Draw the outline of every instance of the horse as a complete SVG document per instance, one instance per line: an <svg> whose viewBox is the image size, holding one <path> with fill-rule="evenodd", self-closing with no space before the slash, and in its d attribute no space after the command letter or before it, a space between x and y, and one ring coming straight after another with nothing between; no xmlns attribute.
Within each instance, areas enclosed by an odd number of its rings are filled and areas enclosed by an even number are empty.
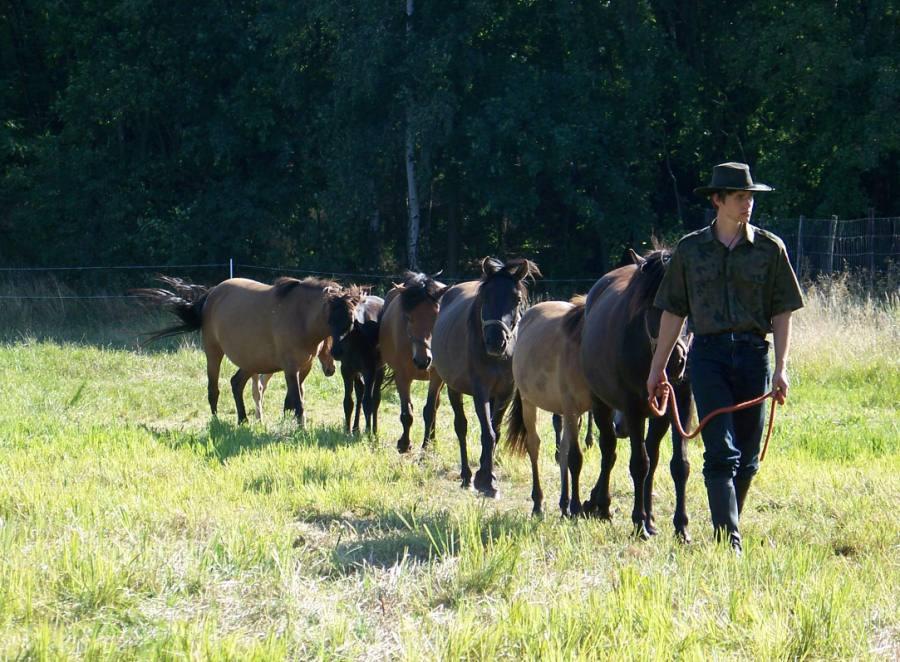
<svg viewBox="0 0 900 662"><path fill-rule="evenodd" d="M448 397L454 412L454 427L460 446L462 487L467 488L472 485L472 474L468 464L466 443L467 423L462 404L462 394L472 395L481 430L482 449L479 468L474 477L474 488L489 498L496 498L498 493L493 472L493 455L500 425L514 389L512 359L518 322L527 304L528 291L524 281L540 274L537 264L521 258L505 262L489 257L482 261L482 274L479 280L460 283L449 289L444 295L434 328L432 346L434 369L448 387Z"/></svg>
<svg viewBox="0 0 900 662"><path fill-rule="evenodd" d="M268 382L271 378L273 373L255 374L251 376L251 393L254 400L257 421L262 419L262 402ZM331 377L335 371L335 366L334 359L331 355L331 338L329 338L319 344L316 356L326 377ZM301 385L301 395L303 390Z"/></svg>
<svg viewBox="0 0 900 662"><path fill-rule="evenodd" d="M354 411L354 391L356 396L355 411L352 427L353 434L360 432L360 407L364 412L366 431L377 436L377 416L381 398L381 386L385 376L385 365L381 357L379 347L379 318L384 306L384 299L373 295L365 295L356 307L350 332L332 347L331 353L334 358L341 362L341 371L344 387L344 397L345 431L351 433L351 415Z"/></svg>
<svg viewBox="0 0 900 662"><path fill-rule="evenodd" d="M288 382L284 408L292 411L301 427L304 422L303 396L300 387L311 368L321 342L330 337L334 346L352 330L354 310L362 298L362 292L356 285L345 288L332 281L310 278L302 280L282 276L272 286L244 278L227 279L196 298L185 298L186 284L178 279L163 279L176 290L142 289L134 292L168 309L181 320L180 324L152 333L146 342L199 330L207 361L208 399L212 415L217 416L219 370L223 357L227 356L239 368L230 380L239 424L247 421L243 398L243 388L252 375L283 371Z"/></svg>
<svg viewBox="0 0 900 662"><path fill-rule="evenodd" d="M405 272L403 283L394 287L386 296L380 320L379 341L381 355L386 365L390 368L400 401L400 418L403 430L396 446L400 453L408 452L411 446L409 433L413 420L413 408L410 396L410 387L413 380L429 381L426 405L423 412L425 420L424 449L434 434L434 423L443 381L432 368L431 336L442 298L448 287L424 273Z"/></svg>
<svg viewBox="0 0 900 662"><path fill-rule="evenodd" d="M526 311L520 322L512 364L515 392L508 418L506 445L516 454L523 455L527 452L531 461L533 514L541 514L543 495L540 483L538 460L541 441L537 431L537 408L553 412L562 419L558 459L561 478L561 493L559 504L563 516L580 514L582 510L578 484L583 459L578 439L581 416L592 407L592 394L581 369L581 334L586 300L580 295L570 302L550 301L538 303ZM568 473L571 473L571 500L569 496Z"/></svg>
<svg viewBox="0 0 900 662"><path fill-rule="evenodd" d="M628 431L631 444L630 471L634 486L632 518L636 534L645 538L656 533L652 508L653 479L659 456L659 444L668 426L667 417L651 418L645 438L645 421L651 414L647 400L646 381L658 335L661 311L652 304L670 257L668 249L653 250L643 257L631 252L633 263L611 271L596 282L587 295L581 341L581 358L582 370L593 395L592 410L600 438L601 468L598 480L583 508L586 513L609 519L611 498L609 491L610 473L616 458L616 430L613 424L613 409L622 413L623 421L619 428ZM690 470L685 439L672 429L673 453L670 469L675 484L676 506L673 521L677 536L684 541L690 541L685 500L685 489ZM667 366L667 374L675 389L676 402L683 420L687 420L692 404L690 387L685 378L685 367L691 336L681 334Z"/></svg>

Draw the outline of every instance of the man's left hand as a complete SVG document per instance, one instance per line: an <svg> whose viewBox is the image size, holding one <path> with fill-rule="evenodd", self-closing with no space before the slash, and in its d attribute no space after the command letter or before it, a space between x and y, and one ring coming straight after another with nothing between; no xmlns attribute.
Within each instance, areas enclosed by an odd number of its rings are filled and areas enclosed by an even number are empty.
<svg viewBox="0 0 900 662"><path fill-rule="evenodd" d="M773 374L772 387L774 393L774 397L777 402L782 405L784 404L787 398L789 387L789 383L786 371L784 370L778 370Z"/></svg>

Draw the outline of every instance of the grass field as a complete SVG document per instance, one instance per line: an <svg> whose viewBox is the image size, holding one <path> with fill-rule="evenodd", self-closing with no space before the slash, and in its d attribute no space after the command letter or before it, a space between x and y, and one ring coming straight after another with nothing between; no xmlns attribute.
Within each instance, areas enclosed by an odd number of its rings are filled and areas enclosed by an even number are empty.
<svg viewBox="0 0 900 662"><path fill-rule="evenodd" d="M315 370L307 385L307 430L280 418L283 383L276 379L267 395L264 422L238 428L224 378L219 420L211 420L206 402L205 362L194 341L151 353L130 348L127 339L159 320L136 320L110 328L83 321L78 330L4 327L0 358L0 659L574 659L897 659L900 655L900 306L896 298L878 302L854 300L838 283L808 292L808 306L796 316L791 399L778 415L775 434L742 520L746 554L739 559L712 544L698 444L692 445L688 503L694 544L676 544L670 522L674 498L664 450L656 483L659 535L647 543L631 538L628 448L623 442L613 477L614 521L562 520L554 510L559 486L548 416L544 417L543 477L548 516L531 518L528 461L499 451L500 500L486 501L458 487L458 453L447 399L441 404L436 450L400 457L393 448L400 429L396 396L390 390L382 406L380 439L351 437L342 433L341 382ZM595 447L586 453L584 498L600 468ZM421 441L422 388L417 391L415 437ZM476 423L470 418L470 457L478 458Z"/></svg>

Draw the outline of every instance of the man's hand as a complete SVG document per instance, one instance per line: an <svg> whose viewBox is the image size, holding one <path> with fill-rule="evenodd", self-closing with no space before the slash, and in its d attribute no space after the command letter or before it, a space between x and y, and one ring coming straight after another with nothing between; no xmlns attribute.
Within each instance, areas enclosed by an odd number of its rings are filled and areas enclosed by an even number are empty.
<svg viewBox="0 0 900 662"><path fill-rule="evenodd" d="M667 376L665 370L652 367L651 368L646 385L647 387L648 398L662 398L664 393L661 389L661 385L667 381Z"/></svg>
<svg viewBox="0 0 900 662"><path fill-rule="evenodd" d="M783 369L774 371L772 382L772 388L774 392L774 397L777 402L782 405L784 404L787 398L789 387L789 382L786 371Z"/></svg>

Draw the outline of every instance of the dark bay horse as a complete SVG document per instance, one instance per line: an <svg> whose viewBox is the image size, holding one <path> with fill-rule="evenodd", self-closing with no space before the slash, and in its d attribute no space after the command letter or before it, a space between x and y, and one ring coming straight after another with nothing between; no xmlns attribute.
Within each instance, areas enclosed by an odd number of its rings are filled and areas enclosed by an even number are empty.
<svg viewBox="0 0 900 662"><path fill-rule="evenodd" d="M403 430L396 449L403 454L411 448L409 432L413 422L413 408L410 395L410 387L413 380L429 381L428 395L424 411L425 425L423 449L434 432L434 422L443 382L432 368L431 337L443 294L449 288L425 273L405 272L403 283L396 286L387 294L380 321L379 344L382 358L390 368L400 401L400 418Z"/></svg>
<svg viewBox="0 0 900 662"><path fill-rule="evenodd" d="M581 334L584 315L584 297L576 297L571 302L549 301L539 303L526 310L520 323L512 365L516 391L508 418L507 445L518 455L527 452L531 461L533 514L541 513L543 496L539 475L539 450L541 441L537 431L537 408L553 412L562 419L558 459L561 477L561 494L559 504L563 515L576 515L582 512L578 485L583 458L577 437L582 415L592 407L592 396L581 367ZM569 473L571 473L571 500L569 496Z"/></svg>
<svg viewBox="0 0 900 662"><path fill-rule="evenodd" d="M217 415L219 370L223 357L227 356L239 369L231 379L239 424L247 420L242 390L252 375L283 371L287 382L285 409L293 411L299 423L303 425L303 397L299 387L311 369L321 342L330 337L334 346L351 331L355 309L363 295L356 286L345 288L332 281L309 278L302 280L280 277L272 286L242 278L224 280L197 298L186 298L187 286L177 279L164 280L176 290L148 289L134 291L174 313L183 323L152 333L149 340L200 330L207 360L208 398L212 414Z"/></svg>
<svg viewBox="0 0 900 662"><path fill-rule="evenodd" d="M498 496L493 470L493 455L501 421L513 392L512 357L519 320L527 304L527 289L524 280L541 274L536 264L526 259L514 259L505 263L495 258L485 258L482 263L482 275L480 280L461 283L451 288L444 294L434 328L432 346L434 367L448 388L448 397L454 412L454 426L460 446L462 487L470 487L472 474L468 464L466 443L467 423L462 404L462 394L472 395L480 425L482 449L479 468L475 475L474 488L490 497Z"/></svg>
<svg viewBox="0 0 900 662"><path fill-rule="evenodd" d="M352 327L349 333L332 347L332 356L341 363L341 371L344 387L345 432L360 432L360 407L364 413L366 432L377 435L377 416L381 398L381 386L385 373L385 367L379 351L379 320L384 304L384 299L373 295L365 295L355 308ZM351 429L351 415L354 411L354 392L356 397L355 412Z"/></svg>
<svg viewBox="0 0 900 662"><path fill-rule="evenodd" d="M609 487L610 473L616 458L616 438L613 422L613 409L621 412L631 440L630 471L634 485L632 520L639 535L646 536L656 533L652 511L653 478L658 461L660 442L670 424L667 417L652 418L644 438L646 419L651 416L647 400L646 381L658 334L661 311L653 306L654 297L664 274L670 254L668 250L655 250L642 258L633 253L634 264L618 268L602 277L587 295L581 346L582 369L593 395L593 412L600 439L601 469L597 483L584 505L584 512L610 518L610 499ZM673 430L673 453L670 468L675 485L676 505L673 520L677 536L688 541L685 489L689 471L685 440ZM684 378L686 358L691 337L681 336L666 369L669 379L675 387L677 404L683 420L688 420L692 400L689 385Z"/></svg>

